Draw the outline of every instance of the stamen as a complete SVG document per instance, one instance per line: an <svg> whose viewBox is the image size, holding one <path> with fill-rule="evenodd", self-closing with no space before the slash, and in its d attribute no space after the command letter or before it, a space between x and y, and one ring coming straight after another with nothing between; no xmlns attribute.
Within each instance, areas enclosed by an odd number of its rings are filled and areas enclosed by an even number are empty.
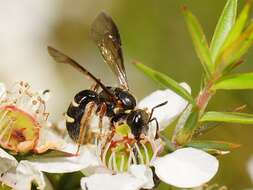
<svg viewBox="0 0 253 190"><path fill-rule="evenodd" d="M132 160L132 158L131 149L130 151L129 149L130 153L128 160L127 168L129 168L131 164ZM130 147L127 143L127 145L129 148L130 150Z"/></svg>
<svg viewBox="0 0 253 190"><path fill-rule="evenodd" d="M162 147L164 145L161 144L154 150L153 155L151 159L151 162L155 159L158 153Z"/></svg>
<svg viewBox="0 0 253 190"><path fill-rule="evenodd" d="M11 130L11 129L14 125L16 122L16 120L11 120L9 130ZM11 136L11 132L9 132L6 142L6 144L8 144L10 140Z"/></svg>
<svg viewBox="0 0 253 190"><path fill-rule="evenodd" d="M130 153L130 157L132 157L132 160L134 164L137 164L137 161L135 157L132 149L128 143L127 145L130 150L129 149ZM130 163L129 166L130 168Z"/></svg>
<svg viewBox="0 0 253 190"><path fill-rule="evenodd" d="M113 170L112 165L113 157L113 153L112 153L109 158L108 163L108 168L112 170Z"/></svg>
<svg viewBox="0 0 253 190"><path fill-rule="evenodd" d="M144 160L141 152L138 145L137 144L136 142L135 144L134 144L136 148L141 161L141 164L144 164Z"/></svg>
<svg viewBox="0 0 253 190"><path fill-rule="evenodd" d="M145 152L145 153L146 161L145 159L147 166L150 162L147 148L146 147L142 142L141 144Z"/></svg>
<svg viewBox="0 0 253 190"><path fill-rule="evenodd" d="M6 126L5 127L0 134L0 140L2 140L7 132L9 131L12 125L14 120L8 119L6 125L5 123Z"/></svg>
<svg viewBox="0 0 253 190"><path fill-rule="evenodd" d="M103 154L102 161L104 164L105 166L106 164L106 154L111 144L111 142L107 143L107 144L105 148L104 153L102 150L103 153L101 154Z"/></svg>
<svg viewBox="0 0 253 190"><path fill-rule="evenodd" d="M121 161L120 168L120 172L123 172L124 166L124 162L125 156L123 155L121 155Z"/></svg>
<svg viewBox="0 0 253 190"><path fill-rule="evenodd" d="M9 111L10 110L6 110L3 114L1 118L0 119L0 123L4 120ZM1 130L1 125L0 128Z"/></svg>
<svg viewBox="0 0 253 190"><path fill-rule="evenodd" d="M118 172L119 171L117 166L116 159L116 155L114 150L112 154L113 160L113 165L114 171Z"/></svg>

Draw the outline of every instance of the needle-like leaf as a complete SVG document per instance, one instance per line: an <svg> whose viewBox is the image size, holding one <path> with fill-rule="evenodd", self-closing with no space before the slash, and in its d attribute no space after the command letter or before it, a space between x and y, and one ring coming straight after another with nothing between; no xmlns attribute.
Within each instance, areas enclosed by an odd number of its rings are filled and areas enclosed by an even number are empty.
<svg viewBox="0 0 253 190"><path fill-rule="evenodd" d="M199 22L195 16L185 7L183 7L183 11L185 20L192 39L196 52L207 75L210 75L213 71L214 69L214 65L212 61L208 45L207 41L202 28Z"/></svg>
<svg viewBox="0 0 253 190"><path fill-rule="evenodd" d="M244 28L247 21L251 4L251 1L247 1L247 2L244 7L239 16L234 25L230 31L227 37L223 46L223 50L225 48L238 37L239 37Z"/></svg>
<svg viewBox="0 0 253 190"><path fill-rule="evenodd" d="M212 59L215 63L215 61L222 47L229 32L234 24L236 18L237 8L237 0L228 0L225 6L217 24L215 30L211 43L210 48Z"/></svg>
<svg viewBox="0 0 253 190"><path fill-rule="evenodd" d="M219 122L230 123L247 124L253 124L253 114L240 113L234 112L219 112L209 111L211 112L206 112L201 118L199 121L202 122Z"/></svg>
<svg viewBox="0 0 253 190"><path fill-rule="evenodd" d="M249 89L253 89L253 73L245 73L241 74L236 74L221 78L215 85L214 83L213 89L217 90L219 89L232 90Z"/></svg>
<svg viewBox="0 0 253 190"><path fill-rule="evenodd" d="M171 89L173 91L191 103L194 103L194 101L190 93L177 83L177 82L166 75L157 71L154 70L150 68L139 62L135 61L134 60L134 65L139 69L145 73L148 76L160 84L162 87Z"/></svg>

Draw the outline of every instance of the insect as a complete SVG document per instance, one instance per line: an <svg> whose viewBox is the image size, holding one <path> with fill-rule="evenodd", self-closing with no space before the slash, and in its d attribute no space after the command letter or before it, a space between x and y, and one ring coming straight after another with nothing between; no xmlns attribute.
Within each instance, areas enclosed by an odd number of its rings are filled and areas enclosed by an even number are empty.
<svg viewBox="0 0 253 190"><path fill-rule="evenodd" d="M80 145L83 144L90 143L92 139L89 125L91 121L91 118L94 113L99 116L99 128L102 128L102 121L103 117L108 117L112 126L119 121L125 121L130 128L132 133L137 140L139 139L142 132L145 131L149 123L157 119L152 117L154 109L167 103L167 101L154 107L150 113L146 110L136 108L136 98L130 93L123 61L123 57L120 36L116 25L110 16L103 12L101 12L94 20L91 27L91 36L93 40L98 47L102 55L104 60L109 66L113 72L117 77L119 83L119 87L106 86L97 78L91 73L70 57L51 47L48 47L49 54L53 57L56 62L69 64L94 81L96 84L89 89L83 90L76 94L72 102L68 108L67 113L66 126L70 137Z"/></svg>

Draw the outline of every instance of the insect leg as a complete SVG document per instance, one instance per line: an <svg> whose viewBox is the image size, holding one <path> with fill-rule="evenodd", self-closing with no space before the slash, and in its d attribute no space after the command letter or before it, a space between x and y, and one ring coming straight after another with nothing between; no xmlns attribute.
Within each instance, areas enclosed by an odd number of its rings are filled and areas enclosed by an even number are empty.
<svg viewBox="0 0 253 190"><path fill-rule="evenodd" d="M107 109L107 107L105 103L102 103L102 104L99 111L99 128L101 133L102 131L102 126L103 128L102 123L103 125L102 120L106 113Z"/></svg>
<svg viewBox="0 0 253 190"><path fill-rule="evenodd" d="M78 145L77 154L79 153L80 147L84 142L85 138L89 136L90 131L89 127L90 121L95 110L95 104L96 106L95 102L91 101L93 102L91 102L87 104L85 112L82 117L80 125L80 128L78 140ZM86 141L89 140L88 138Z"/></svg>

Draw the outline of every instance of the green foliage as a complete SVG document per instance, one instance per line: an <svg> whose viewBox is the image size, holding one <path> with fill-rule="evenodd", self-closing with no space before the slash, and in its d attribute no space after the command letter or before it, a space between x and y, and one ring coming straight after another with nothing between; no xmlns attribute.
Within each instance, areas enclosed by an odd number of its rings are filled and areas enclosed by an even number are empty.
<svg viewBox="0 0 253 190"><path fill-rule="evenodd" d="M186 144L185 147L191 147L203 150L204 151L214 154L223 154L227 153L236 148L240 147L240 145L238 144L222 141L217 141L203 140L199 141L201 140L197 141L192 141Z"/></svg>
<svg viewBox="0 0 253 190"><path fill-rule="evenodd" d="M235 23L227 36L225 42L223 46L223 48L225 48L230 44L236 39L239 37L244 28L248 18L250 7L251 5L249 0L244 7Z"/></svg>
<svg viewBox="0 0 253 190"><path fill-rule="evenodd" d="M217 82L214 84L213 89L217 90L218 89L232 90L247 89L253 89L253 73L244 73L242 74L236 74L225 77L221 79Z"/></svg>
<svg viewBox="0 0 253 190"><path fill-rule="evenodd" d="M188 101L192 103L194 102L193 98L192 97L188 91L186 90L181 86L174 80L172 79L168 76L164 74L154 70L150 68L139 62L134 61L136 67L142 71L148 76L157 82L158 82L159 85L165 88L169 88L170 89Z"/></svg>
<svg viewBox="0 0 253 190"><path fill-rule="evenodd" d="M253 41L253 23L251 23L246 29L245 31L226 47L220 55L216 64L222 64L222 68L226 68L228 65L232 64L236 64L247 51L251 46Z"/></svg>
<svg viewBox="0 0 253 190"><path fill-rule="evenodd" d="M201 117L200 122L218 122L231 123L248 124L253 124L253 114L240 113L234 112L218 112L210 111L212 112L207 112Z"/></svg>
<svg viewBox="0 0 253 190"><path fill-rule="evenodd" d="M233 26L235 22L237 11L237 0L228 0L225 6L217 24L215 30L210 46L211 55L213 60L214 61L215 61L226 39L229 32Z"/></svg>
<svg viewBox="0 0 253 190"><path fill-rule="evenodd" d="M186 8L184 6L183 11L184 15L187 26L193 42L196 52L201 62L204 69L204 70L209 77L212 72L213 72L214 68L214 64L213 64L209 49L207 40L206 39L205 35L201 26L199 22L195 16Z"/></svg>
<svg viewBox="0 0 253 190"><path fill-rule="evenodd" d="M175 138L174 140L177 144L182 145L190 141L197 127L197 124L199 116L199 111L197 110L195 110L191 112L186 121L184 126L178 132L175 136Z"/></svg>

